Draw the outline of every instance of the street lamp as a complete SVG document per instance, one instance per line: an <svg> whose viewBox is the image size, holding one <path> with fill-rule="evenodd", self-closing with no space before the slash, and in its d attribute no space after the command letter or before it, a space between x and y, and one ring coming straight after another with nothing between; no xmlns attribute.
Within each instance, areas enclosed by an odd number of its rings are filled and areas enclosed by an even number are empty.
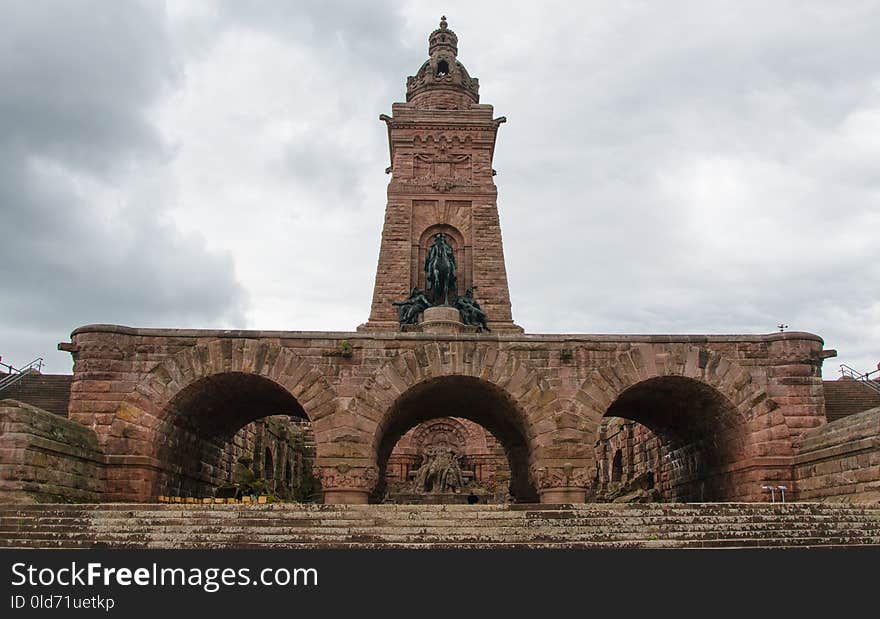
<svg viewBox="0 0 880 619"><path fill-rule="evenodd" d="M774 504L775 502L775 492L777 488L776 486L770 485L762 485L762 489L765 490L770 490L771 494L771 500Z"/></svg>
<svg viewBox="0 0 880 619"><path fill-rule="evenodd" d="M781 496L781 501L784 505L785 501L785 490L787 490L787 487L781 485L776 488L780 490Z"/></svg>

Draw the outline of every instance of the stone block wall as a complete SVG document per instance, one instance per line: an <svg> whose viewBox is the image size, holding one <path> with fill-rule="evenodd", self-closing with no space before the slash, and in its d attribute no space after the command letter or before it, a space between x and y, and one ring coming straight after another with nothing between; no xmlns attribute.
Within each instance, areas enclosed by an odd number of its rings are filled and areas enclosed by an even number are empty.
<svg viewBox="0 0 880 619"><path fill-rule="evenodd" d="M278 415L251 422L239 431L225 447L223 458L222 483L232 484L234 466L239 457L247 455L253 458L252 469L257 476L267 481L269 492L283 499L313 500L320 494L311 475L314 465L314 444L310 424L297 422L286 416ZM202 494L210 490L205 487ZM270 455L267 462L267 450Z"/></svg>
<svg viewBox="0 0 880 619"><path fill-rule="evenodd" d="M799 442L799 452L795 460L797 498L806 501L836 501L866 503L880 503L880 407L844 417L804 433Z"/></svg>
<svg viewBox="0 0 880 619"><path fill-rule="evenodd" d="M77 423L35 407L13 400L0 400L0 492L3 502L25 503L42 502L97 502L101 500L104 486L104 458L95 432Z"/></svg>

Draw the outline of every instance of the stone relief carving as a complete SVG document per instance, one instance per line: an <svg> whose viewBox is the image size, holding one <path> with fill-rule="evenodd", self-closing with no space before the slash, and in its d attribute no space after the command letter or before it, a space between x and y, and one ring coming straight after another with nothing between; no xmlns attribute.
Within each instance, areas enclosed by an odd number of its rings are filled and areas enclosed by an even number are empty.
<svg viewBox="0 0 880 619"><path fill-rule="evenodd" d="M417 493L433 493L460 492L465 485L465 476L460 464L460 455L451 449L428 449L424 455L425 461L413 474L414 476L412 490Z"/></svg>
<svg viewBox="0 0 880 619"><path fill-rule="evenodd" d="M538 489L561 488L582 488L589 487L592 481L586 470L580 467L576 467L570 463L566 463L559 467L540 467L533 469L533 478Z"/></svg>
<svg viewBox="0 0 880 619"><path fill-rule="evenodd" d="M376 467L354 467L344 464L333 466L315 467L314 474L320 481L323 489L353 489L370 491L374 488L378 479L378 471Z"/></svg>

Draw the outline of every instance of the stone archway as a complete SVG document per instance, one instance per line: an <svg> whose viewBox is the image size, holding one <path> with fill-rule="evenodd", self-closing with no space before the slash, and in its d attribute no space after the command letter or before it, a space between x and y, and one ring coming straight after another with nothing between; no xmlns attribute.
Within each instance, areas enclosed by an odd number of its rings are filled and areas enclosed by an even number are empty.
<svg viewBox="0 0 880 619"><path fill-rule="evenodd" d="M583 384L578 396L597 420L607 416L635 421L649 429L649 438L656 437L662 446L655 454L658 462L649 472L653 475L663 468L666 500L702 501L707 500L753 500L761 497L760 481L786 475L785 468L773 460L791 455L790 433L777 404L746 370L717 352L695 346L674 344L645 344L618 355L612 364L594 371ZM609 470L613 463L609 461L603 465Z"/></svg>
<svg viewBox="0 0 880 619"><path fill-rule="evenodd" d="M585 414L582 402L560 398L547 380L513 356L495 347L475 342L450 341L431 343L403 352L380 367L338 416L345 428L335 431L348 436L349 459L339 465L345 471L326 471L325 495L339 484L339 500L365 502L378 481L383 437L399 435L408 422L415 422L418 417L400 413L405 394L415 397L423 390L435 389L437 379L454 379L444 384L461 390L473 387L495 402L506 401L516 414L513 419L482 417L474 420L481 425L515 423L517 432L501 427L500 432L507 431L510 444L525 442L528 456L517 461L528 463L528 471L517 471L517 485L524 497L526 488L533 488L544 502L583 502L595 467L591 444L598 422ZM352 456L362 471L352 471ZM503 442L496 430L488 428Z"/></svg>
<svg viewBox="0 0 880 619"><path fill-rule="evenodd" d="M213 470L220 442L248 423L264 416L280 413L311 420L315 431L328 425L336 406L334 389L310 361L279 345L255 340L217 340L185 349L161 362L148 373L116 410L104 445L108 457L108 495L117 500L149 500L168 487L171 479L186 480L196 489L218 480Z"/></svg>
<svg viewBox="0 0 880 619"><path fill-rule="evenodd" d="M394 447L398 440L411 429L427 421L446 418L452 415L472 421L491 432L504 447L511 471L510 492L518 502L534 502L537 498L537 493L530 478L529 469L532 442L528 434L523 413L504 391L491 383L472 376L451 375L432 378L421 382L405 392L395 401L383 423L378 427L374 442L380 480L376 491L380 496L384 490L385 468Z"/></svg>
<svg viewBox="0 0 880 619"><path fill-rule="evenodd" d="M231 481L231 474L235 459L253 450L253 470L270 483L275 479L273 447L254 434L250 422L273 416L277 424L284 418L308 419L298 401L278 383L259 375L240 372L225 372L196 379L179 392L163 409L155 429L152 455L160 469L155 479L154 494L180 496L212 496L213 490ZM245 435L239 434L244 427Z"/></svg>
<svg viewBox="0 0 880 619"><path fill-rule="evenodd" d="M480 502L506 503L509 499L510 473L509 459L502 444L486 428L470 420L458 417L442 417L419 423L404 434L394 446L385 468L385 474L380 480L380 485L384 482L386 496L395 503L417 503L428 502L437 503L462 500L472 491ZM461 497L430 495L434 483L426 483L419 488L419 471L444 452L453 454L462 475Z"/></svg>

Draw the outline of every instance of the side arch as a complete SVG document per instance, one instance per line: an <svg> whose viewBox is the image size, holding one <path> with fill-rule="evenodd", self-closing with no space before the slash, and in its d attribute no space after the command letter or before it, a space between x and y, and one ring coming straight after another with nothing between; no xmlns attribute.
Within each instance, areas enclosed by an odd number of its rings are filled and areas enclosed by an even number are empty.
<svg viewBox="0 0 880 619"><path fill-rule="evenodd" d="M309 360L299 355L291 349L272 343L250 340L217 339L204 344L198 344L180 351L157 364L138 384L125 402L140 407L144 410L161 412L174 396L197 380L216 374L229 373L253 374L269 379L282 387L297 399L310 421L315 422L333 409L329 405L335 399L335 389Z"/></svg>
<svg viewBox="0 0 880 619"><path fill-rule="evenodd" d="M745 500L760 500L762 483L787 481L787 466L779 462L792 454L791 434L778 403L769 396L758 374L754 375L721 352L697 345L660 343L635 346L617 355L612 362L593 371L582 384L576 397L584 403L592 417L601 422L603 416L624 418L642 424L649 432L633 439L629 449L638 447L647 458L646 448L653 454L651 470L663 469L665 500ZM605 468L612 467L611 461L604 461ZM602 438L597 432L596 443Z"/></svg>
<svg viewBox="0 0 880 619"><path fill-rule="evenodd" d="M753 381L751 374L725 355L711 349L689 345L643 344L618 354L612 362L591 372L581 385L576 397L596 420L601 418L619 396L627 389L647 379L677 376L693 379L709 385L730 401L747 422L771 413L780 407L762 386ZM777 419L784 424L781 413Z"/></svg>
<svg viewBox="0 0 880 619"><path fill-rule="evenodd" d="M156 494L159 479L179 472L164 460L170 446L168 434L177 420L174 410L189 407L201 391L215 389L214 402L232 401L216 423L232 427L238 422L240 427L253 420L245 395L234 397L238 389L259 394L261 400L255 407L270 415L275 404L310 420L314 429L328 424L336 405L334 388L309 360L278 344L249 339L218 339L181 350L161 361L144 376L115 411L105 445L116 478L108 480L111 496L127 499L145 500ZM242 410L240 416L233 409L239 405ZM189 431L199 433L190 423ZM316 456L320 459L320 447Z"/></svg>

